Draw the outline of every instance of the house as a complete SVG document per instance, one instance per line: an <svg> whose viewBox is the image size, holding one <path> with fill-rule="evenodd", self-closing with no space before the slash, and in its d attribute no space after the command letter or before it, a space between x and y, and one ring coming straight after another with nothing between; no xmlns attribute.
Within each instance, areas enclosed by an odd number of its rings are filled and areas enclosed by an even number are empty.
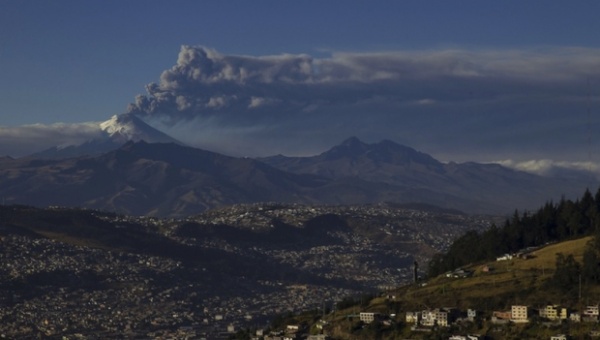
<svg viewBox="0 0 600 340"><path fill-rule="evenodd" d="M590 305L592 306L587 306L583 311L582 315L581 316L581 320L585 322L598 322L599 318L599 306L597 305Z"/></svg>
<svg viewBox="0 0 600 340"><path fill-rule="evenodd" d="M289 333L294 333L298 332L300 327L297 325L287 325L286 328L286 332Z"/></svg>
<svg viewBox="0 0 600 340"><path fill-rule="evenodd" d="M511 254L505 254L501 256L496 258L496 261L502 261L511 260L513 259L513 255Z"/></svg>
<svg viewBox="0 0 600 340"><path fill-rule="evenodd" d="M597 316L600 314L599 307L598 305L590 305L592 306L587 306L583 313L584 315L591 316Z"/></svg>
<svg viewBox="0 0 600 340"><path fill-rule="evenodd" d="M561 308L559 314L558 313L558 318L561 320L567 320L568 318L568 309L566 308Z"/></svg>
<svg viewBox="0 0 600 340"><path fill-rule="evenodd" d="M468 309L467 312L467 319L472 322L477 318L477 311L473 309Z"/></svg>
<svg viewBox="0 0 600 340"><path fill-rule="evenodd" d="M572 322L581 322L581 315L578 313L574 312L569 315L569 320Z"/></svg>
<svg viewBox="0 0 600 340"><path fill-rule="evenodd" d="M511 311L493 311L492 314L491 322L495 324L503 324L507 323L511 320L512 316L512 315Z"/></svg>
<svg viewBox="0 0 600 340"><path fill-rule="evenodd" d="M545 318L551 320L566 320L568 317L568 312L566 308L560 308L556 305L548 305L544 307L539 309L539 313L540 317Z"/></svg>
<svg viewBox="0 0 600 340"><path fill-rule="evenodd" d="M529 322L528 317L528 308L527 306L517 305L513 305L511 308L511 318L510 320L515 323L525 323Z"/></svg>
<svg viewBox="0 0 600 340"><path fill-rule="evenodd" d="M460 268L450 272L446 273L446 277L453 278L464 278L469 277L474 273L471 271Z"/></svg>
<svg viewBox="0 0 600 340"><path fill-rule="evenodd" d="M421 325L431 327L437 325L443 327L447 327L449 324L449 312L445 310L441 309L436 309L432 310L425 310L421 312Z"/></svg>
<svg viewBox="0 0 600 340"><path fill-rule="evenodd" d="M406 312L406 314L405 319L406 323L417 324L419 321L419 312Z"/></svg>

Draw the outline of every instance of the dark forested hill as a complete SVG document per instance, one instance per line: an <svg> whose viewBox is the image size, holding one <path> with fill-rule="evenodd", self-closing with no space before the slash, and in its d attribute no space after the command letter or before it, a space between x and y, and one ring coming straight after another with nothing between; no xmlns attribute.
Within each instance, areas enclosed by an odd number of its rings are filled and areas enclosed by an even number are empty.
<svg viewBox="0 0 600 340"><path fill-rule="evenodd" d="M552 242L563 241L568 239L597 234L600 229L600 188L594 196L588 189L580 199L574 200L561 199L558 203L549 202L534 212L514 212L513 216L505 222L503 226L495 226L483 232L470 231L455 241L447 252L434 256L429 267L431 277L467 264L485 260L489 260L506 253L513 253L528 247L537 247ZM594 266L593 275L600 279L600 272L598 268L599 260ZM600 256L600 247L589 256Z"/></svg>

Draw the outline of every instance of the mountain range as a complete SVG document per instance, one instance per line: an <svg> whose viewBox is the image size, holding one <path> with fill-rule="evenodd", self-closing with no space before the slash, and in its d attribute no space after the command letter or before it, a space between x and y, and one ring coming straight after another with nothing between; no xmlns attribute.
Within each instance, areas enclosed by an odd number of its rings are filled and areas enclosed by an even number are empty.
<svg viewBox="0 0 600 340"><path fill-rule="evenodd" d="M0 158L0 196L4 203L26 204L37 206L74 206L114 211L131 215L182 216L199 213L211 208L239 203L270 202L349 205L386 202L401 203L424 203L471 213L508 214L517 209L535 209L547 201L568 197L577 197L586 189L586 183L573 179L549 178L511 169L495 164L441 162L426 154L388 140L372 144L365 143L353 137L318 155L307 157L287 157L281 155L257 159L232 157L187 146L148 125L133 115L120 115L100 124L104 137L83 144L51 149L20 159Z"/></svg>

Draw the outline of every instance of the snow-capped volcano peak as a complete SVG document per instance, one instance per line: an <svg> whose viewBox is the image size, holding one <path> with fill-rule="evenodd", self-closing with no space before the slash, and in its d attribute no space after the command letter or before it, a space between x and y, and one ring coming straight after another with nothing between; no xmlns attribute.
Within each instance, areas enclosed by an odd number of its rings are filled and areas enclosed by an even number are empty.
<svg viewBox="0 0 600 340"><path fill-rule="evenodd" d="M126 113L125 114L115 115L105 122L100 123L100 129L109 135L112 140L116 142L124 143L128 141L138 141L143 140L149 143L176 143L181 144L180 142L165 134L159 131L147 124L139 118L132 114Z"/></svg>
<svg viewBox="0 0 600 340"><path fill-rule="evenodd" d="M133 135L136 131L135 125L134 118L129 115L114 115L108 120L100 123L100 129L105 132L112 136L118 134L125 136L129 136Z"/></svg>
<svg viewBox="0 0 600 340"><path fill-rule="evenodd" d="M126 113L125 114L115 115L108 120L98 124L100 135L96 138L84 142L80 144L75 144L56 146L31 155L31 157L42 158L64 158L85 155L94 155L114 150L129 141L138 142L142 140L148 143L173 143L183 145L183 143L152 127L139 118L132 114Z"/></svg>

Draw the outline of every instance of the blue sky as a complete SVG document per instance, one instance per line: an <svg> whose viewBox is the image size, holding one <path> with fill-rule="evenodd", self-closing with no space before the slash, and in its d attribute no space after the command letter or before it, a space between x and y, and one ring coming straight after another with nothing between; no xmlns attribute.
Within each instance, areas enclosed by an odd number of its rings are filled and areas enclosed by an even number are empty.
<svg viewBox="0 0 600 340"><path fill-rule="evenodd" d="M269 153L306 154L322 151L352 134L371 142L389 138L446 160L512 160L520 162L539 160L587 162L596 119L587 112L597 110L600 88L598 64L600 21L600 1L393 1L195 1L0 1L0 153L17 154L32 151L15 147L20 137L34 140L20 128L38 123L57 133L67 124L107 120L111 115L132 111L190 144L232 154L264 155ZM211 51L206 60L219 61L223 71L230 66L262 72L284 72L272 79L262 79L236 87L209 87L207 82L182 89L160 77L166 71L172 79L183 81L183 69L194 70L193 64L181 64L178 72L173 70L186 46L185 52ZM201 91L207 103L223 105L218 108L170 112L162 102L159 113L142 106L129 107L141 93L152 103L159 94L195 100L191 91ZM305 56L313 76L291 85L286 62L297 62ZM200 126L200 137L181 127L192 122ZM158 84L152 95L144 87L151 82ZM392 76L407 71L411 81ZM569 99L557 100L558 94L570 95ZM284 78L283 84L267 86ZM35 132L39 141L46 134ZM296 97L308 94L321 98ZM348 101L361 96L361 102Z"/></svg>

